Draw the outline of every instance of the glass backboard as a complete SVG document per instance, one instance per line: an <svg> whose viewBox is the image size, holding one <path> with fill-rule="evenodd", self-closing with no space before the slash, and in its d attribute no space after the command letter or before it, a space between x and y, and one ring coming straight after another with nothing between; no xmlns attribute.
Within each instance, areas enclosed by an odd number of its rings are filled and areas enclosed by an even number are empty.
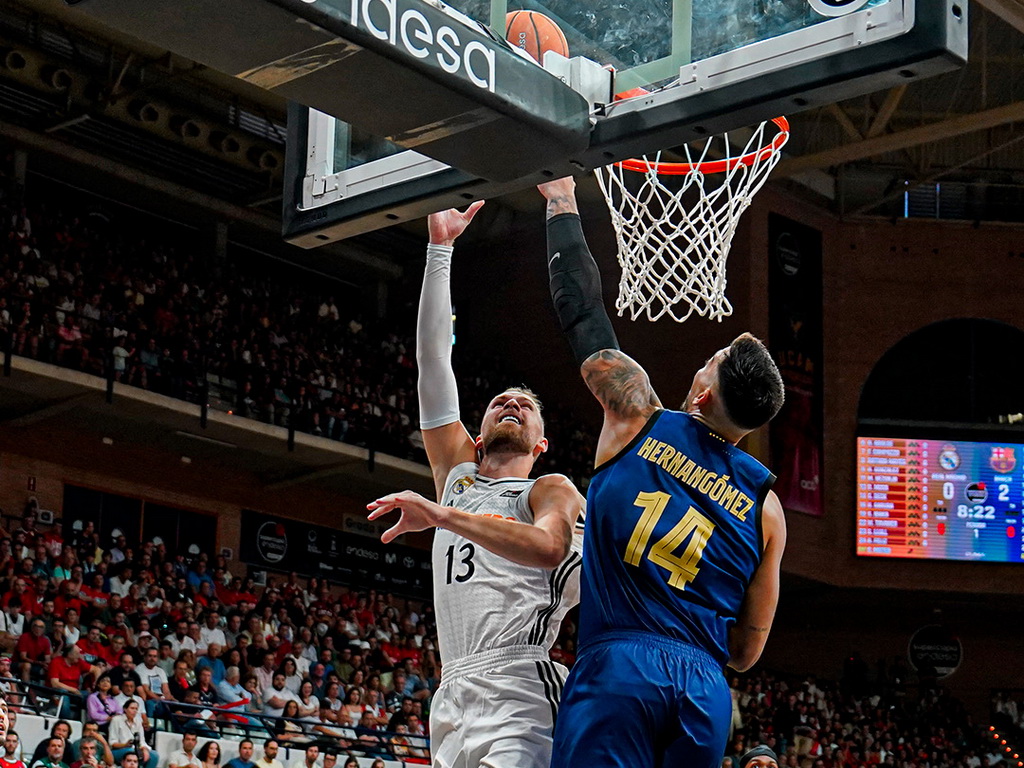
<svg viewBox="0 0 1024 768"><path fill-rule="evenodd" d="M967 6L955 0L544 0L451 0L455 9L503 36L506 13L518 10L540 11L557 23L566 36L571 54L616 69L604 103L592 98L591 148L546 174L578 173L632 155L677 145L708 132L716 133L954 69L967 59ZM290 122L290 155L305 166L294 171L293 182L303 193L285 212L287 238L308 248L471 200L491 197L544 179L527 177L518 185L492 183L360 131L321 112L295 107ZM640 87L649 94L617 102L612 95ZM292 137L305 145L293 153Z"/></svg>
<svg viewBox="0 0 1024 768"><path fill-rule="evenodd" d="M451 0L450 5L474 19L488 25L495 33L504 35L506 13L517 10L539 11L555 21L565 34L571 56L581 56L616 69L615 92L669 82L678 77L682 66L827 22L841 15L888 4L890 0L590 0Z"/></svg>

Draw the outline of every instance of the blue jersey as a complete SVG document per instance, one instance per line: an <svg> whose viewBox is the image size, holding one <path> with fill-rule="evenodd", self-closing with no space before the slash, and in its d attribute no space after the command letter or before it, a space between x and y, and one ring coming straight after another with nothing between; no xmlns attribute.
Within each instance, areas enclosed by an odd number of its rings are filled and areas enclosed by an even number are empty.
<svg viewBox="0 0 1024 768"><path fill-rule="evenodd" d="M588 492L586 534L584 539L579 637L581 648L605 633L624 630L647 632L678 640L705 650L723 665L729 660L728 632L737 617L745 593L762 556L761 507L775 476L751 456L730 444L691 415L675 411L657 411L642 430L616 457L597 468Z"/></svg>

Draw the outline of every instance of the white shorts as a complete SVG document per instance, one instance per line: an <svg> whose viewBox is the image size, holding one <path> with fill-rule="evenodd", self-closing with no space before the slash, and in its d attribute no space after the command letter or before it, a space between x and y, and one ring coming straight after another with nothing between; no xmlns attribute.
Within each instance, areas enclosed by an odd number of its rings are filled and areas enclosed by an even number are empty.
<svg viewBox="0 0 1024 768"><path fill-rule="evenodd" d="M432 701L430 717L432 768L549 768L552 748L552 737L559 699L568 671L564 666L550 660L546 650L537 646L515 646L488 651L445 664L441 684Z"/></svg>

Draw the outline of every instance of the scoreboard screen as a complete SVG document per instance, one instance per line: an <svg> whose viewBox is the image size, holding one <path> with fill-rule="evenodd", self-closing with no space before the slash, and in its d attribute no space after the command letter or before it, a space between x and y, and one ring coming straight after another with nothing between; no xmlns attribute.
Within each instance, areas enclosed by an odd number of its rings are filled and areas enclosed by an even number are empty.
<svg viewBox="0 0 1024 768"><path fill-rule="evenodd" d="M873 437L858 437L857 464L857 554L861 556L997 562L1024 562L1024 460L1021 443Z"/></svg>

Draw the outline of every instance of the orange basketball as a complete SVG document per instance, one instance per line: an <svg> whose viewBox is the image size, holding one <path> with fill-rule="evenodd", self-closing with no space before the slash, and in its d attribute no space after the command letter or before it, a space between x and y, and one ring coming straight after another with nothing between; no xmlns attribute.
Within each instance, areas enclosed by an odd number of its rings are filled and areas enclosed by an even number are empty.
<svg viewBox="0 0 1024 768"><path fill-rule="evenodd" d="M520 10L509 12L506 17L506 38L512 45L526 51L537 63L543 63L543 53L549 50L553 50L568 58L569 48L565 35L555 22L543 14L535 11Z"/></svg>

